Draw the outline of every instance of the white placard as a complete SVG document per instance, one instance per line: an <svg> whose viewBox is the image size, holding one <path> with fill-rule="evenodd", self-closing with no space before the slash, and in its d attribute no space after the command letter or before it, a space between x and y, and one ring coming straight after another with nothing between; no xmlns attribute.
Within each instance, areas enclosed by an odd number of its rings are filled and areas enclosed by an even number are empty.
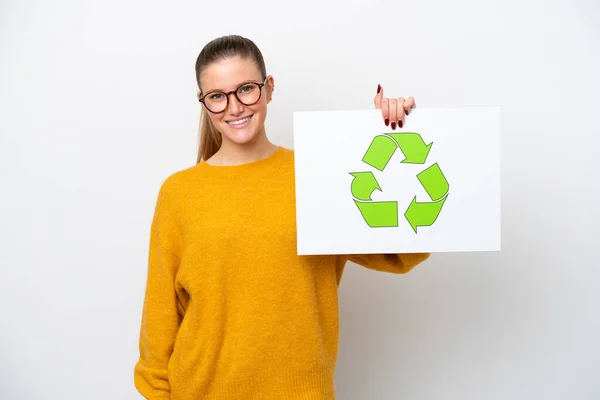
<svg viewBox="0 0 600 400"><path fill-rule="evenodd" d="M298 255L478 251L500 251L500 110L496 107L466 107L447 109L414 109L406 119L403 129L386 127L380 110L294 112L294 133Z"/></svg>

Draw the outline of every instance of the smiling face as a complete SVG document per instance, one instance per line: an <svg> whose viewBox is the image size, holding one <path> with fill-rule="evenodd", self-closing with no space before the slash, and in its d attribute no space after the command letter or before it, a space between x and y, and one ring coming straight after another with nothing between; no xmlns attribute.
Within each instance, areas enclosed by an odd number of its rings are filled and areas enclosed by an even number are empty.
<svg viewBox="0 0 600 400"><path fill-rule="evenodd" d="M229 94L229 103L226 109L220 113L213 113L207 110L203 103L203 109L208 115L215 128L222 134L223 142L228 141L240 145L259 140L266 136L264 125L267 113L267 105L271 99L273 87L273 78L269 76L264 87L262 87L259 101L253 105L245 105L239 101L234 94ZM225 93L238 89L242 84L250 82L263 83L264 79L255 63L250 59L236 56L214 62L206 67L200 75L200 87L202 91L199 95L210 97L212 92L217 91ZM247 89L243 88L237 93L242 93ZM220 95L216 95L217 100Z"/></svg>

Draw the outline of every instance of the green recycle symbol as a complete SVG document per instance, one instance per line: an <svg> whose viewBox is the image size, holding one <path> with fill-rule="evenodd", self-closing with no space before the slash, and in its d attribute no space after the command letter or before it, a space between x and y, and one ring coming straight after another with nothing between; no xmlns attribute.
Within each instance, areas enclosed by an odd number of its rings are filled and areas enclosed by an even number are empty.
<svg viewBox="0 0 600 400"><path fill-rule="evenodd" d="M362 161L380 171L384 171L384 169L398 147L406 158L401 163L414 164L424 164L430 151L433 142L426 145L419 133L405 132L403 133L388 133L376 136L365 153ZM355 203L368 226L373 228L380 227L398 227L398 201L371 201L371 195L376 190L382 191L372 171L349 173L354 177L351 184L351 191ZM418 226L431 226L436 220L448 196L449 185L438 164L437 162L416 175L432 201L417 202L415 196L405 212L404 216L416 234Z"/></svg>

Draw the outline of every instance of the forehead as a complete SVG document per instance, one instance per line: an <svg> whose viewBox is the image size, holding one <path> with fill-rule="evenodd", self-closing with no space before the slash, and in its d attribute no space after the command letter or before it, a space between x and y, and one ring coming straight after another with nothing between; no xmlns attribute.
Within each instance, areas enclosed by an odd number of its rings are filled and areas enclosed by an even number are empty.
<svg viewBox="0 0 600 400"><path fill-rule="evenodd" d="M214 90L233 90L241 83L247 81L261 81L261 76L260 71L253 60L236 56L216 61L206 67L200 76L202 90L206 92Z"/></svg>

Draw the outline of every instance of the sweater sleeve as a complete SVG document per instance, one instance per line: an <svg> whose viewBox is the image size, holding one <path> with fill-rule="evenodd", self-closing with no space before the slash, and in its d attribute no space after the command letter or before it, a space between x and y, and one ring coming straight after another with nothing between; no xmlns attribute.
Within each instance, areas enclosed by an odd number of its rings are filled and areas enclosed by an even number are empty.
<svg viewBox="0 0 600 400"><path fill-rule="evenodd" d="M347 260L373 270L398 274L403 274L408 272L411 270L417 265L429 258L431 253L403 253L399 254L369 254L347 255Z"/></svg>
<svg viewBox="0 0 600 400"><path fill-rule="evenodd" d="M180 263L179 229L175 221L172 209L169 205L167 187L164 182L160 189L154 212L150 233L147 276L145 295L142 313L139 343L139 358L134 369L134 384L138 391L147 399L155 400L162 399L170 399L170 386L168 378L168 365L180 323L177 305L175 286L175 277Z"/></svg>

